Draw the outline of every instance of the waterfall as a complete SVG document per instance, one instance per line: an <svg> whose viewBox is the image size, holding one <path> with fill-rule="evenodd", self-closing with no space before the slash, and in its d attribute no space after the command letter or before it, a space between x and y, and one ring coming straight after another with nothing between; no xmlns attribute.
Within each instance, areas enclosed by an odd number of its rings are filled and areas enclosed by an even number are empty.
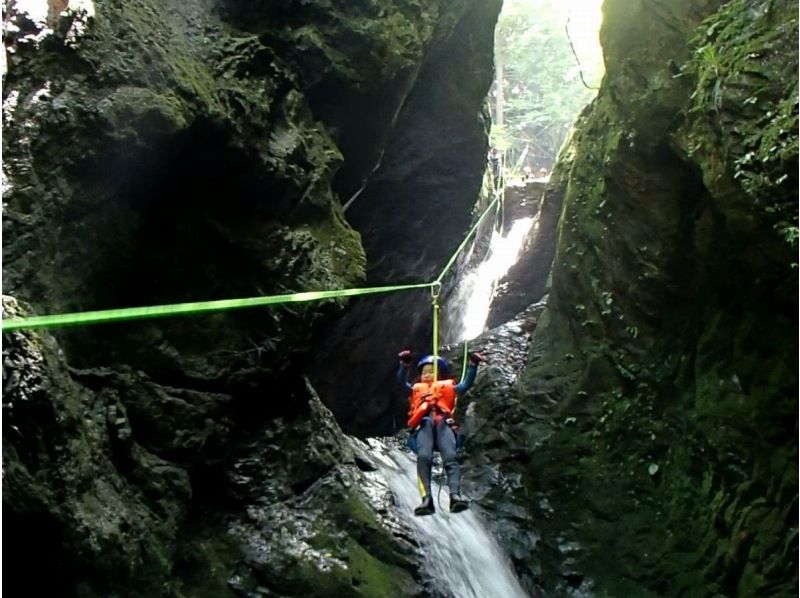
<svg viewBox="0 0 800 598"><path fill-rule="evenodd" d="M538 220L538 212L536 216L517 219L505 235L495 229L492 235L486 259L474 269L466 274L456 290L455 297L451 302L459 312L459 316L454 324L454 333L447 342L458 342L475 338L483 332L488 318L491 304L494 297L496 283L507 273L509 269L518 259L529 232Z"/></svg>
<svg viewBox="0 0 800 598"><path fill-rule="evenodd" d="M370 455L391 490L401 517L408 522L420 545L426 574L441 591L441 595L450 598L485 598L489 596L508 598L526 598L507 557L484 525L474 506L470 510L456 514L449 514L449 494L445 484L439 494L438 480L442 474L441 461L436 453L432 491L437 511L434 515L419 517L413 516L413 510L420 502L416 479L416 462L413 454L374 439L369 439Z"/></svg>

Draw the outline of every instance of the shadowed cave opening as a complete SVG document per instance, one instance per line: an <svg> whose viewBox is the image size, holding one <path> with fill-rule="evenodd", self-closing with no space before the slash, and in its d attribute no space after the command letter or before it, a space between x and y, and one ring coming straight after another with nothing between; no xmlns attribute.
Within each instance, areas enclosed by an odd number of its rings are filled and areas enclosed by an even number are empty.
<svg viewBox="0 0 800 598"><path fill-rule="evenodd" d="M122 308L267 295L284 286L294 273L287 268L286 229L281 221L293 210L301 191L288 175L277 175L254 150L233 146L230 132L204 119L171 136L150 137L147 147L129 141L83 164L80 178L88 184L79 205L69 206L72 217L59 232L64 256L72 256L62 267L64 311ZM289 371L302 367L302 359L286 361L281 347L302 344L309 328L287 324L304 315L304 309L282 306L259 308L61 329L57 333L74 368L89 368L123 362L146 372L153 381L167 386L234 395L239 410L269 411L268 402L262 405L266 379L280 379L271 388L279 392Z"/></svg>
<svg viewBox="0 0 800 598"><path fill-rule="evenodd" d="M3 552L2 567L7 572L13 572L13 577L7 575L2 588L12 594L13 588L20 580L24 580L26 591L36 595L63 596L67 598L74 596L73 583L75 565L70 563L63 549L64 539L59 522L50 514L41 512L15 513L3 506L3 542L7 547L14 546Z"/></svg>
<svg viewBox="0 0 800 598"><path fill-rule="evenodd" d="M214 299L248 295L271 274L265 271L264 229L291 208L293 193L289 185L278 182L254 153L232 146L228 132L210 122L199 122L173 136L161 139L148 148L122 146L88 168L86 180L99 179L93 187L116 199L108 205L97 206L89 218L75 225L83 228L79 231L70 231L90 239L89 271L86 276L86 285L91 294L92 308L107 308Z"/></svg>

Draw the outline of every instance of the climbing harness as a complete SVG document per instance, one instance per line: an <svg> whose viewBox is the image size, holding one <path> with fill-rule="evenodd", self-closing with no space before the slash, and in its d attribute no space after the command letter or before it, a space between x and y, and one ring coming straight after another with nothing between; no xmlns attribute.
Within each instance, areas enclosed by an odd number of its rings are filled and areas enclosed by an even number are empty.
<svg viewBox="0 0 800 598"><path fill-rule="evenodd" d="M464 352L462 360L462 371L461 375L460 380L463 380L466 374L467 365L468 357L468 349L469 341L465 339L464 346ZM455 412L455 407L454 410Z"/></svg>
<svg viewBox="0 0 800 598"><path fill-rule="evenodd" d="M459 431L460 427L456 424L454 419L451 417L445 420L446 424L451 427L455 435L456 441L456 454L462 453L465 440L465 435ZM422 423L420 423L414 427L408 438L406 445L414 454L418 454L418 449L417 434L422 427ZM422 418L423 423L427 416Z"/></svg>

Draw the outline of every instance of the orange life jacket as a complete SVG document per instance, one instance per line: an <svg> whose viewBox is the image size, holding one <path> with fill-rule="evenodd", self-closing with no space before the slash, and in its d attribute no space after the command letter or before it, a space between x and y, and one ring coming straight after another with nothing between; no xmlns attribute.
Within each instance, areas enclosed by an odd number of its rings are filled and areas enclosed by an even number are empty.
<svg viewBox="0 0 800 598"><path fill-rule="evenodd" d="M427 413L435 409L441 414L450 418L455 407L456 400L455 381L451 379L439 380L432 384L419 382L413 385L411 393L407 423L410 428L415 428Z"/></svg>

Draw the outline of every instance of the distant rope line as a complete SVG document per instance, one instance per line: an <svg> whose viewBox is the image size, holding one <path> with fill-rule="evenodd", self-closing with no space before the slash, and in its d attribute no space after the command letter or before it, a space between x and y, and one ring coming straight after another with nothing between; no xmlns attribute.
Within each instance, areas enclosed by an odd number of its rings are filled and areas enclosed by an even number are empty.
<svg viewBox="0 0 800 598"><path fill-rule="evenodd" d="M582 82L585 87L592 90L598 90L601 88L591 86L587 84L584 78L582 66L573 44L569 30L569 23L572 16L568 15L565 25L565 30L568 40L571 49L574 56L579 69L579 75Z"/></svg>
<svg viewBox="0 0 800 598"><path fill-rule="evenodd" d="M451 258L437 279L432 282L376 287L305 292L257 297L204 301L141 307L124 308L4 319L2 321L2 331L6 332L23 329L46 329L145 319L202 313L209 313L269 305L304 302L333 298L348 297L434 287L440 285L443 278L469 239L490 210L499 201L499 195L485 210Z"/></svg>

